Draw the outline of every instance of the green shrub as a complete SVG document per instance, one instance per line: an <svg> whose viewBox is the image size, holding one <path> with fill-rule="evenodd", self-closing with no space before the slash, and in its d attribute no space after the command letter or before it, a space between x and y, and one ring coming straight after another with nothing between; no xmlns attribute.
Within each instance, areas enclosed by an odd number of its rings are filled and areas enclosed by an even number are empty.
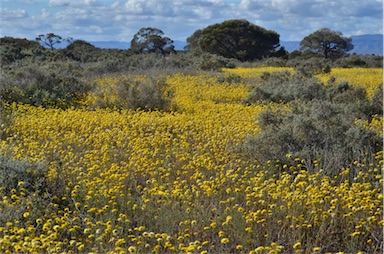
<svg viewBox="0 0 384 254"><path fill-rule="evenodd" d="M25 57L25 54L22 53L22 49L21 48L14 45L1 45L0 48L0 62L2 67L5 65L10 64Z"/></svg>

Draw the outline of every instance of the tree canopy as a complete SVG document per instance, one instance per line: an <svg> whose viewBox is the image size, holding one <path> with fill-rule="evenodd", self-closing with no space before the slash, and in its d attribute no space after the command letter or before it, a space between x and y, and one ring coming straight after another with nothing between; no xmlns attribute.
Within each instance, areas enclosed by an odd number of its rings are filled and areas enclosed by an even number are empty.
<svg viewBox="0 0 384 254"><path fill-rule="evenodd" d="M83 40L75 40L67 46L64 50L64 54L68 57L72 58L74 60L82 62L91 62L96 60L96 59L99 55L99 49L90 43Z"/></svg>
<svg viewBox="0 0 384 254"><path fill-rule="evenodd" d="M188 44L186 49L193 50L199 50L229 58L234 58L243 61L258 59L272 55L280 45L279 44L279 34L273 31L268 30L244 20L228 20L218 24L210 25L204 29L195 31L193 35L187 39Z"/></svg>
<svg viewBox="0 0 384 254"><path fill-rule="evenodd" d="M155 28L148 27L146 28L142 28L136 33L131 41L131 50L135 53L141 53L160 52L164 55L167 53L174 51L173 41L169 38L164 36L164 34L162 30Z"/></svg>
<svg viewBox="0 0 384 254"><path fill-rule="evenodd" d="M54 49L54 45L59 44L65 41L70 42L72 41L72 38L69 38L65 39L60 36L53 33L49 33L45 35L44 34L40 34L36 39L41 45L45 47L49 47L50 49Z"/></svg>
<svg viewBox="0 0 384 254"><path fill-rule="evenodd" d="M307 36L300 42L300 46L301 46L300 50L304 52L307 51L311 52L317 55L321 55L325 58L336 59L341 57L345 55L349 51L353 49L354 47L352 43L352 38L343 37L341 32L333 31L328 28L322 28L311 34Z"/></svg>

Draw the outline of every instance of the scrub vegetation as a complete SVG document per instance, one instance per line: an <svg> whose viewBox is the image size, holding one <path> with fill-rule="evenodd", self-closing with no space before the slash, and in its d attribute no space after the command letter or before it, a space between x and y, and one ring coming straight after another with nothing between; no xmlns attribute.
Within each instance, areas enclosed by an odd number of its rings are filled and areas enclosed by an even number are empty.
<svg viewBox="0 0 384 254"><path fill-rule="evenodd" d="M293 53L286 57L271 57L250 62L199 51L172 52L169 39L156 29L156 40L167 39L167 49L145 53L145 44L140 44L141 53L124 50L99 49L81 40L64 49L46 49L35 43L21 39L2 38L0 89L0 253L298 253L383 253L383 146L382 69L376 56L342 56L336 60ZM136 36L146 35L146 29Z"/></svg>

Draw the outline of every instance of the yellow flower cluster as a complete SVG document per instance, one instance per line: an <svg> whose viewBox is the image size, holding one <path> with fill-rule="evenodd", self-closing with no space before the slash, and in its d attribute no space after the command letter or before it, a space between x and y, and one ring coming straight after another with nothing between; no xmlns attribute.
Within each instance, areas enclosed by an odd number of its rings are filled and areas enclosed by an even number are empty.
<svg viewBox="0 0 384 254"><path fill-rule="evenodd" d="M383 86L383 69L379 68L333 68L329 74L321 74L316 77L324 82L328 81L330 77L336 78L336 82L345 81L353 85L360 86L366 89L368 97L372 97L375 91L379 85Z"/></svg>
<svg viewBox="0 0 384 254"><path fill-rule="evenodd" d="M100 109L92 110L78 109L58 110L13 104L13 121L8 131L9 137L0 143L0 153L21 160L49 162L48 178L53 182L50 193L29 193L22 179L9 194L0 188L0 234L0 253L150 253L180 252L187 253L245 253L310 252L332 247L332 251L360 251L371 252L381 247L383 222L382 165L382 152L371 162L356 162L353 169L347 168L334 177L325 177L320 173L310 174L302 169L301 159L288 157L293 161L284 173L272 170L285 167L278 161L270 161L267 166L255 163L242 154L241 146L244 136L257 134L256 116L267 106L256 105L246 106L240 102L250 91L245 84L218 83L217 78L205 75L191 76L178 74L168 77L167 81L176 94L172 102L178 110L171 112ZM270 68L224 70L242 75L260 75ZM37 210L39 200L49 200L48 208ZM115 82L106 78L99 81L105 85Z"/></svg>
<svg viewBox="0 0 384 254"><path fill-rule="evenodd" d="M288 71L292 73L293 73L294 69L293 68L283 67L263 67L261 68L234 68L236 69L225 68L222 70L226 73L229 73L239 75L243 78L246 79L258 79L261 75L262 74L266 72L279 72Z"/></svg>

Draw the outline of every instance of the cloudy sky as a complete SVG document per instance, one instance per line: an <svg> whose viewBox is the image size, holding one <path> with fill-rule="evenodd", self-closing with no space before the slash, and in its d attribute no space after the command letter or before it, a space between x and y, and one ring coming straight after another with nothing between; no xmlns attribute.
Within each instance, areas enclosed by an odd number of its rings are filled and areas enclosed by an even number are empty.
<svg viewBox="0 0 384 254"><path fill-rule="evenodd" d="M383 0L79 0L75 1L65 0L0 0L1 5L0 28L0 37L7 36L22 38L35 39L38 35L52 32L63 37L68 37L90 41L130 41L138 30L143 27L152 27L161 29L167 36L174 40L184 40L197 30L230 19L246 19L254 24L277 32L283 41L301 40L306 36L319 29L325 27L342 32L345 36L383 33Z"/></svg>

